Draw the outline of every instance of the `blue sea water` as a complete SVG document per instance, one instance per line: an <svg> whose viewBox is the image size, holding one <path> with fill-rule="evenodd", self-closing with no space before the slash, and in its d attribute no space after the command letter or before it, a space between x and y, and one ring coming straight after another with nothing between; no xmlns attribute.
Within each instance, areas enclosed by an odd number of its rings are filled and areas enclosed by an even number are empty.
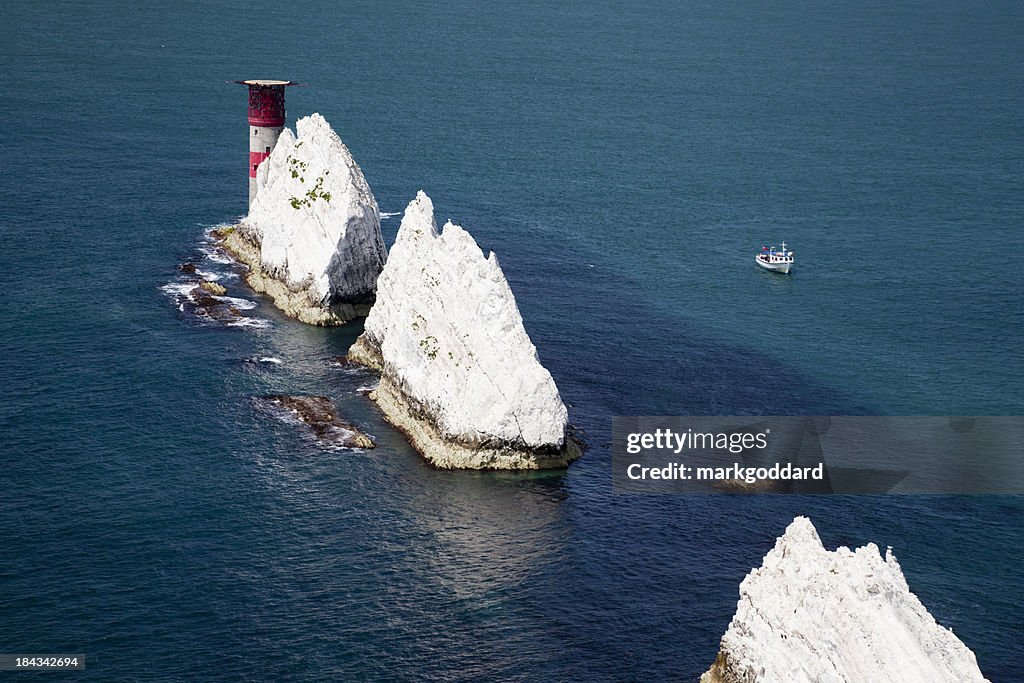
<svg viewBox="0 0 1024 683"><path fill-rule="evenodd" d="M1020 245L1024 203L1024 7L1014 2L716 3L635 2L407 3L33 3L7 2L0 25L0 208L0 444L0 652L81 652L88 658L82 680L693 680L709 665L736 605L738 583L796 514L810 515L828 545L892 544L914 593L973 650L992 681L1024 681L1023 505L1019 497L643 497L612 494L608 443L611 416L653 414L1020 414L1024 411ZM317 329L285 319L231 278L230 267L203 259L203 234L245 212L247 147L244 90L226 80L286 77L309 85L288 91L289 118L321 111L352 149L385 212L401 211L419 188L499 256L542 360L551 371L591 449L566 472L527 474L440 473L428 468L357 390L373 376L329 366L360 329ZM271 392L322 393L378 439L369 454L326 449L259 408L252 398ZM203 324L180 312L168 288L187 259L217 273L265 324L242 329ZM751 259L760 242L785 239L797 253L798 267L789 279L758 271ZM390 243L399 219L383 222Z"/></svg>

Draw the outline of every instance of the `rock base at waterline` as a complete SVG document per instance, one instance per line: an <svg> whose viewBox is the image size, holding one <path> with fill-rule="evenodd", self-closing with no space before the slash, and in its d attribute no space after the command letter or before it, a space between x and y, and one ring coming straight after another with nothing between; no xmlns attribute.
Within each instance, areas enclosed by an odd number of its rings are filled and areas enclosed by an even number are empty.
<svg viewBox="0 0 1024 683"><path fill-rule="evenodd" d="M237 229L214 230L211 235L225 251L247 268L244 278L247 285L255 291L269 296L276 307L289 316L309 324L324 326L342 325L354 319L364 317L368 314L373 302L371 297L362 302L336 302L325 305L313 299L306 288L293 289L283 282L263 270L261 263L259 247L246 239Z"/></svg>
<svg viewBox="0 0 1024 683"><path fill-rule="evenodd" d="M536 450L509 443L463 444L445 438L415 403L406 396L386 376L382 378L377 388L367 394L380 409L387 420L404 434L412 446L432 465L440 469L517 470L531 470L564 468L583 454L582 444L570 435L566 435L564 443L560 449ZM348 361L382 371L383 366L380 354L361 336L351 348L348 355Z"/></svg>

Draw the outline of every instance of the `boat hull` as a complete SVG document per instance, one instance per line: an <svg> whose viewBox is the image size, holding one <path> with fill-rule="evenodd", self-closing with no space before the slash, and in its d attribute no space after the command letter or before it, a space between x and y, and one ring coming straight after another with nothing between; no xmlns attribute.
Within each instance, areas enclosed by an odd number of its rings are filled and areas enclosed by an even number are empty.
<svg viewBox="0 0 1024 683"><path fill-rule="evenodd" d="M791 263L769 263L765 262L759 258L755 257L755 262L763 268L770 271L788 274L793 264Z"/></svg>

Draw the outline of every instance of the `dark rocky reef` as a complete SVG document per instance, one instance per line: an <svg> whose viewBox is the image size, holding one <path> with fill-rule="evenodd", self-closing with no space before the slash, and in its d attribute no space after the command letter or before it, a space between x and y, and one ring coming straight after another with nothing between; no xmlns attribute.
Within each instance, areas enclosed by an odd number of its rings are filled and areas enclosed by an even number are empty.
<svg viewBox="0 0 1024 683"><path fill-rule="evenodd" d="M310 428L319 441L349 448L373 449L376 445L369 436L353 425L340 419L337 415L333 402L329 398L322 396L267 395L259 399L264 403L287 411Z"/></svg>
<svg viewBox="0 0 1024 683"><path fill-rule="evenodd" d="M229 322L242 318L243 314L238 308L225 301L219 299L206 287L204 282L192 289L189 294L187 301L190 305L192 314L223 322ZM220 295L225 291L223 287L219 287Z"/></svg>

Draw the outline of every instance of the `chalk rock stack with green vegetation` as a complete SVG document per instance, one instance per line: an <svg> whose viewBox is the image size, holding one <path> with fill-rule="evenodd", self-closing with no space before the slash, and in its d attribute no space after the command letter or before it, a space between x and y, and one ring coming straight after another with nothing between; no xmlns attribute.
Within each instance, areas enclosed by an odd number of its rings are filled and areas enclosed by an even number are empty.
<svg viewBox="0 0 1024 683"><path fill-rule="evenodd" d="M365 330L348 353L351 360L377 369L382 374L380 384L370 395L391 422L404 432L414 447L432 464L443 469L535 469L563 467L581 454L579 444L567 434L567 411L549 372L539 362L535 348L525 330L514 297L493 252L486 258L468 231L449 222L438 232L430 198L421 191L406 209L398 234L378 283L377 300L366 321Z"/></svg>
<svg viewBox="0 0 1024 683"><path fill-rule="evenodd" d="M376 280L387 258L381 233L379 207L357 163L323 116L314 114L296 121L297 136L285 128L271 154L260 166L257 174L258 192L248 214L236 228L219 231L224 247L250 268L245 280L254 290L268 294L286 314L311 324L336 325L367 314L374 300Z"/></svg>

